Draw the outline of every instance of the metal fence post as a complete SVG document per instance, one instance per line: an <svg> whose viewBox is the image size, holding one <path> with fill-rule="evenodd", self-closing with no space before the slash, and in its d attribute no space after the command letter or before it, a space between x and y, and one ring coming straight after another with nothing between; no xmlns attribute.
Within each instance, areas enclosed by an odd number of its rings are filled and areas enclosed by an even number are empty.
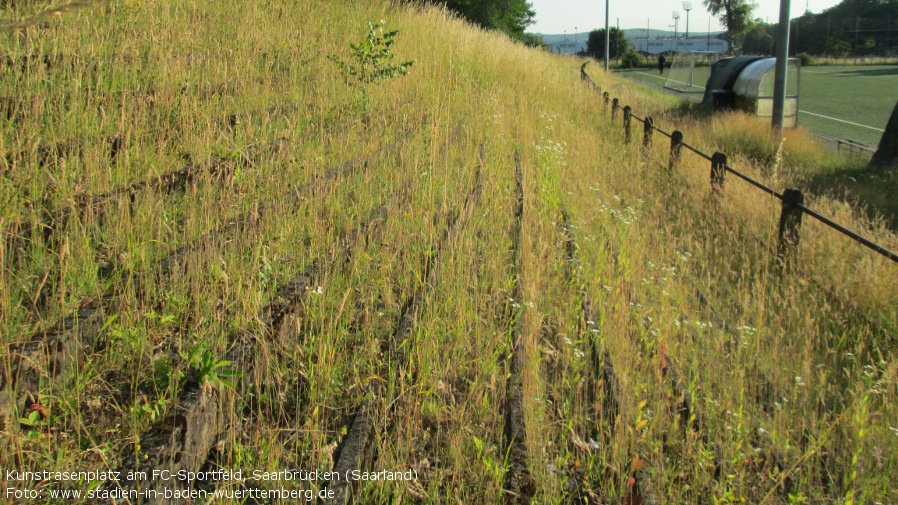
<svg viewBox="0 0 898 505"><path fill-rule="evenodd" d="M711 185L712 193L716 195L720 194L723 186L725 173L725 167L727 162L727 158L725 154L720 152L716 152L712 155L711 168Z"/></svg>
<svg viewBox="0 0 898 505"><path fill-rule="evenodd" d="M648 154L650 149L651 149L653 132L654 128L653 123L653 117L646 117L644 121L643 149L646 155Z"/></svg>
<svg viewBox="0 0 898 505"><path fill-rule="evenodd" d="M670 152L669 171L672 172L677 168L678 168L684 136L682 132L678 130L674 130L671 135Z"/></svg>
<svg viewBox="0 0 898 505"><path fill-rule="evenodd" d="M614 97L612 101L611 120L613 124L615 120L617 115L617 111L619 104L619 99Z"/></svg>
<svg viewBox="0 0 898 505"><path fill-rule="evenodd" d="M625 143L629 144L631 140L631 132L632 112L632 108L629 106L625 106L623 109L623 118L625 137Z"/></svg>
<svg viewBox="0 0 898 505"><path fill-rule="evenodd" d="M800 236L799 235L803 212L801 208L804 202L803 194L800 190L793 188L784 190L782 202L782 208L779 226L778 243L778 257L783 266L787 268L794 260L796 254Z"/></svg>

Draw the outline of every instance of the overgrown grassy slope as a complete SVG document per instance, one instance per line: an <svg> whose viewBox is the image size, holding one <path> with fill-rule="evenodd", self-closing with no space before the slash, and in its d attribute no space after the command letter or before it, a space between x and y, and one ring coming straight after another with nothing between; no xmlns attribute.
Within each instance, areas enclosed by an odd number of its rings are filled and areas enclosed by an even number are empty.
<svg viewBox="0 0 898 505"><path fill-rule="evenodd" d="M3 98L0 271L0 468L36 470L171 469L415 471L412 481L277 481L2 483L40 489L47 503L50 489L193 488L208 490L335 489L358 502L537 503L888 503L898 501L898 360L898 266L806 218L794 269L782 274L775 256L778 202L729 177L719 198L709 195L707 161L685 154L677 172L667 174L667 148L658 135L648 155L623 142L623 130L579 76L579 61L529 49L466 25L442 12L376 2L164 2L151 0L70 10L46 23L4 35L0 93ZM689 144L730 154L730 163L781 189L802 179L811 165L829 163L801 130L776 143L754 119L736 115L711 120L683 117L670 98L635 91L626 81L587 67L596 83L666 130L682 129ZM366 92L345 83L335 62L380 18L401 32L391 49L400 61L414 60L409 75L370 84ZM808 205L895 250L896 236L834 197L809 194ZM25 18L32 12L23 7L5 14Z"/></svg>

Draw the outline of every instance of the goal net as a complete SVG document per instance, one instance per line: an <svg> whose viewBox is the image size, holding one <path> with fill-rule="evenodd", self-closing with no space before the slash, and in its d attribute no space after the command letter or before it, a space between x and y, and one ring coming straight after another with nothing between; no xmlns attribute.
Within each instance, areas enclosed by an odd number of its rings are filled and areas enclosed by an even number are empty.
<svg viewBox="0 0 898 505"><path fill-rule="evenodd" d="M718 53L705 51L676 52L670 57L671 65L664 87L687 93L703 93L711 71L711 65L718 60Z"/></svg>

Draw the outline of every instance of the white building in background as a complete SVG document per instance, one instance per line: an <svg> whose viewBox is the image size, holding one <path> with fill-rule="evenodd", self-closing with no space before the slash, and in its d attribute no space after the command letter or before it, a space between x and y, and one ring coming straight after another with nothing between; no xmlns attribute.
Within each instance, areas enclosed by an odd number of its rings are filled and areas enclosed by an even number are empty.
<svg viewBox="0 0 898 505"><path fill-rule="evenodd" d="M664 52L679 52L702 51L724 53L729 49L727 42L717 38L696 37L688 39L680 38L662 38L648 39L642 38L630 41L636 49L641 52L653 54L658 54Z"/></svg>
<svg viewBox="0 0 898 505"><path fill-rule="evenodd" d="M576 43L572 40L568 39L548 44L552 53L569 54L575 54L582 51L586 51L587 45L585 41Z"/></svg>

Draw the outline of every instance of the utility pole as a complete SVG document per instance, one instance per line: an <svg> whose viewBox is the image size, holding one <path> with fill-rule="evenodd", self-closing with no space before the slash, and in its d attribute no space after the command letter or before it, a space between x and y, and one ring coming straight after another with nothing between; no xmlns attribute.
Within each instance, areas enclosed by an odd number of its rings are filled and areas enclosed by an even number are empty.
<svg viewBox="0 0 898 505"><path fill-rule="evenodd" d="M606 72L609 70L609 49L610 43L609 20L609 4L610 0L605 0L605 44L604 65Z"/></svg>
<svg viewBox="0 0 898 505"><path fill-rule="evenodd" d="M649 49L650 31L650 18L647 18L646 39L646 46L644 50L648 53Z"/></svg>
<svg viewBox="0 0 898 505"><path fill-rule="evenodd" d="M789 43L790 17L790 0L781 0L780 5L780 13L775 72L773 109L772 118L772 127L776 139L782 138L782 132L784 119L785 97L787 72Z"/></svg>
<svg viewBox="0 0 898 505"><path fill-rule="evenodd" d="M686 17L685 38L688 39L689 37L689 15L692 8L692 1L683 1L683 8L686 12Z"/></svg>
<svg viewBox="0 0 898 505"><path fill-rule="evenodd" d="M711 36L710 32L711 26L711 19L709 16L708 21L707 41L707 51L711 52L710 51L710 40Z"/></svg>

